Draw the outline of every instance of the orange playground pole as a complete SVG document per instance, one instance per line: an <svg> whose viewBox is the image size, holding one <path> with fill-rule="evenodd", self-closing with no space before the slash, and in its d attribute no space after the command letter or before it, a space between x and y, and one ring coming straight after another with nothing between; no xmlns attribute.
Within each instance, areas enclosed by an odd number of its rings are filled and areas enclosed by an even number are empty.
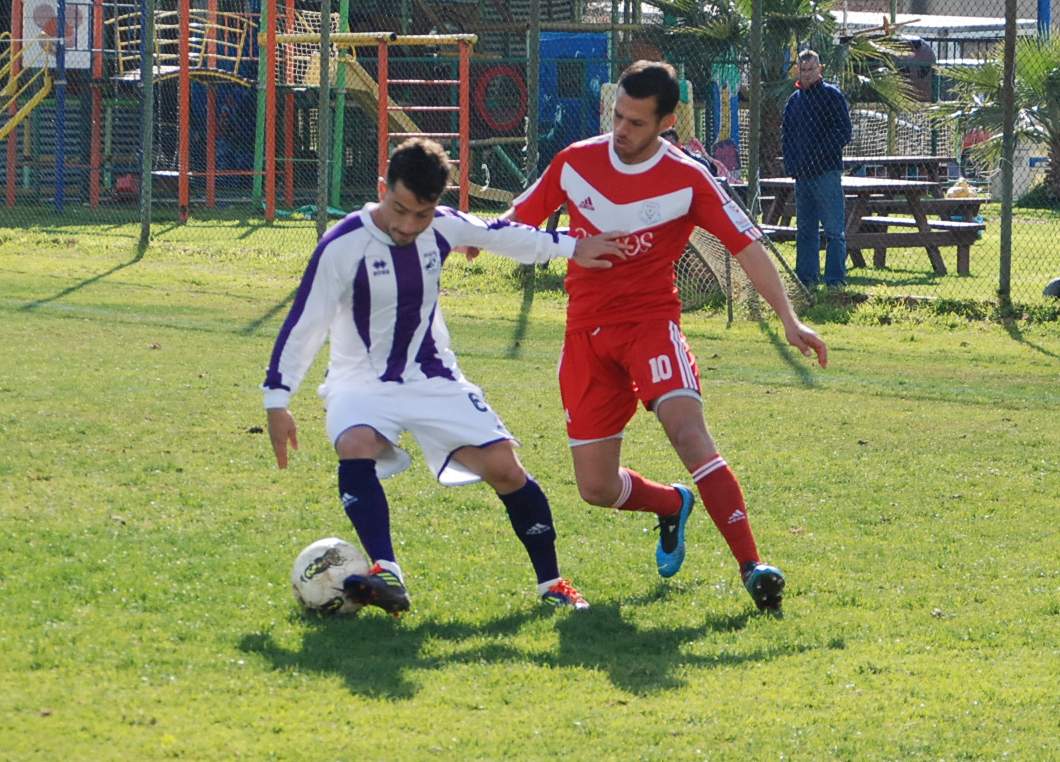
<svg viewBox="0 0 1060 762"><path fill-rule="evenodd" d="M276 137L275 133L276 123L276 69L277 53L276 34L277 20L276 0L266 0L268 25L266 32L266 44L268 60L266 68L266 94L265 165L265 219L270 222L275 219L276 205Z"/></svg>
<svg viewBox="0 0 1060 762"><path fill-rule="evenodd" d="M284 160L285 202L288 207L294 206L294 156L295 104L294 93L288 88L285 93L284 120ZM287 55L285 61L285 84L289 86L294 84L294 65L293 56ZM289 3L286 10L286 33L295 33L295 14L294 3Z"/></svg>
<svg viewBox="0 0 1060 762"><path fill-rule="evenodd" d="M99 206L102 156L101 149L102 106L103 56L104 32L102 0L93 0L92 73L90 156L89 185L89 200L91 209Z"/></svg>
<svg viewBox="0 0 1060 762"><path fill-rule="evenodd" d="M17 78L21 70L20 61L20 54L22 45L23 29L22 21L23 13L23 5L22 0L12 0L11 32L12 36L10 49L12 65L10 73L11 78ZM14 130L9 136L7 142L6 175L6 206L11 207L15 206L17 177L16 166L18 151L18 130ZM9 111L12 117L17 113L17 105L13 99ZM27 130L29 126L23 126L23 130Z"/></svg>
<svg viewBox="0 0 1060 762"><path fill-rule="evenodd" d="M206 195L206 203L209 208L214 208L216 204L216 135L217 131L216 116L216 92L213 86L207 84L207 114L205 191ZM211 70L216 68L216 41L215 37L217 26L216 14L217 8L217 0L209 0L208 5L207 42L208 66Z"/></svg>
<svg viewBox="0 0 1060 762"><path fill-rule="evenodd" d="M470 95L470 45L465 39L459 42L459 190L459 208L463 211L469 211L469 173L470 151L469 141L470 129Z"/></svg>
<svg viewBox="0 0 1060 762"><path fill-rule="evenodd" d="M388 67L388 42L384 39L380 39L378 46L378 89L379 93L378 102L377 136L378 146L378 177L385 180L389 154L389 105L388 82L389 78Z"/></svg>
<svg viewBox="0 0 1060 762"><path fill-rule="evenodd" d="M188 220L190 191L189 183L190 162L189 158L190 146L190 0L180 0L179 20L180 38L179 44L180 66L178 96L178 196L179 218L182 223Z"/></svg>

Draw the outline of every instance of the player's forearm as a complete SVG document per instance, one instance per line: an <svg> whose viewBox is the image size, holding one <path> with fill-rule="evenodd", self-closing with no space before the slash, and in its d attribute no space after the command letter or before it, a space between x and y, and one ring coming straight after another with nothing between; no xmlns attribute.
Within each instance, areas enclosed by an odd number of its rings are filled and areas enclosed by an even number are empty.
<svg viewBox="0 0 1060 762"><path fill-rule="evenodd" d="M474 239L467 243L520 262L524 264L536 264L543 263L555 258L572 258L577 240L564 234L542 231L523 224L499 220L488 228L475 231Z"/></svg>
<svg viewBox="0 0 1060 762"><path fill-rule="evenodd" d="M760 242L755 242L740 252L736 258L742 268L758 292L774 310L786 327L796 324L798 320L777 270Z"/></svg>

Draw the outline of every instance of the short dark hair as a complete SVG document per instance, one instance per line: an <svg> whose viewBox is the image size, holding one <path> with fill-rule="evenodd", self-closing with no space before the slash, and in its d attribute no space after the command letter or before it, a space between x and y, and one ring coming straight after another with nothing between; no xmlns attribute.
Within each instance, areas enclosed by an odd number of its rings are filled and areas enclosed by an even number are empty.
<svg viewBox="0 0 1060 762"><path fill-rule="evenodd" d="M638 99L656 97L656 115L661 118L675 112L680 97L680 90L675 69L669 63L641 60L628 66L619 78L618 85L628 96Z"/></svg>
<svg viewBox="0 0 1060 762"><path fill-rule="evenodd" d="M447 154L440 144L432 140L421 138L411 138L400 144L390 158L386 179L388 187L393 188L399 180L422 202L436 202L448 185L450 174L450 164Z"/></svg>

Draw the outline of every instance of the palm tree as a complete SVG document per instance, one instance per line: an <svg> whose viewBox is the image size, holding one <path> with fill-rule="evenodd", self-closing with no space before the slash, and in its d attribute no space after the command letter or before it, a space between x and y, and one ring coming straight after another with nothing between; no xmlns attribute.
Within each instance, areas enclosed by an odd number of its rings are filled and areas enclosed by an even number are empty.
<svg viewBox="0 0 1060 762"><path fill-rule="evenodd" d="M830 11L836 0L764 0L763 16L762 101L760 164L763 173L772 174L781 171L777 158L780 154L782 116L784 105L792 90L793 51L803 43L818 51L830 64L828 72L835 72L844 90L856 87L860 95L872 94L877 101L899 110L911 107L910 88L894 64L895 56L905 53L899 41L887 34L855 35L837 39L837 23ZM672 23L661 36L660 47L685 64L686 73L692 80L694 71L706 82L710 81L710 61L747 62L753 0L646 0L649 4L660 9Z"/></svg>
<svg viewBox="0 0 1060 762"><path fill-rule="evenodd" d="M1049 160L1045 180L1046 187L1054 200L1060 201L1060 37L1024 37L1017 40L1015 56L1015 142L1045 145ZM931 109L933 119L938 121L957 120L964 127L958 134L974 129L984 131L989 137L973 150L975 158L995 168L1001 159L1003 121L1001 101L1004 56L1003 45L999 44L980 67L945 67L940 69L940 76L951 81L955 99L938 103Z"/></svg>

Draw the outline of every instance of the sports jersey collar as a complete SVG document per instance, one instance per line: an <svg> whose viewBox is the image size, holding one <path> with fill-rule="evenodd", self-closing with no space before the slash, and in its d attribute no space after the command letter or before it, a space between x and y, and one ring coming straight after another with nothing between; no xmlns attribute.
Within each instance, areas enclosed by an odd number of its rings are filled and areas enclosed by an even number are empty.
<svg viewBox="0 0 1060 762"><path fill-rule="evenodd" d="M626 164L620 159L615 150L613 143L613 133L608 133L608 153L613 169L623 174L633 175L643 173L651 169L657 165L667 153L668 145L665 141L659 140L659 147L655 154L648 159L637 164Z"/></svg>
<svg viewBox="0 0 1060 762"><path fill-rule="evenodd" d="M372 218L371 212L380 205L374 202L369 202L363 206L360 214L366 228L372 236L389 247L396 247L396 244L391 237L377 226Z"/></svg>

